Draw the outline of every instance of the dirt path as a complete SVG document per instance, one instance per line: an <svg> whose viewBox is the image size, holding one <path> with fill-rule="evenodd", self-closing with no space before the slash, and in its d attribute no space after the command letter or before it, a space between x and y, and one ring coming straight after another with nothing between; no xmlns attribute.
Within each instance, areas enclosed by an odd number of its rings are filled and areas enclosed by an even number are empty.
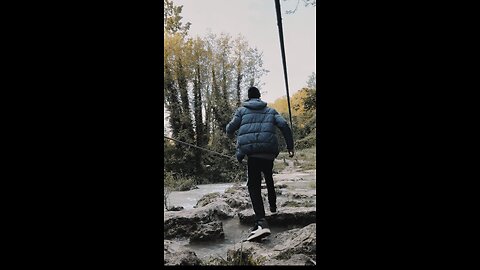
<svg viewBox="0 0 480 270"><path fill-rule="evenodd" d="M288 166L278 174L274 174L274 181L282 181L289 180L293 181L297 180L316 181L316 169L314 170L307 170L305 171L300 168L299 167L294 165L294 160L290 159L288 159L284 160L288 163Z"/></svg>
<svg viewBox="0 0 480 270"><path fill-rule="evenodd" d="M304 195L309 197L313 196L316 197L316 170L307 170L305 171L298 167L294 165L294 161L287 159L288 166L278 174L274 174L273 177L275 185L278 186L285 184L286 186L286 194L290 193L295 193ZM280 205L290 199L285 196L277 196L277 204Z"/></svg>

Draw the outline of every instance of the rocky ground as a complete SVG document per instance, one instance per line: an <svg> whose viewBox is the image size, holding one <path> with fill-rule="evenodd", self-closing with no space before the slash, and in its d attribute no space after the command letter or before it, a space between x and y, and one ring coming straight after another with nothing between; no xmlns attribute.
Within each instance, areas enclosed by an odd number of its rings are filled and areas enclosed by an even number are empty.
<svg viewBox="0 0 480 270"><path fill-rule="evenodd" d="M235 185L222 193L210 193L201 198L194 209L164 212L164 265L316 265L316 204L315 171L300 172L290 165L280 174L274 176L277 196L278 213L274 216L266 209L266 218L269 224L280 224L285 227L285 231L269 236L261 242L239 242L229 246L224 256L199 259L194 250L182 246L179 242L188 240L190 243L216 241L225 237L222 220L237 218L240 222L248 225L253 224L254 215L245 183ZM267 193L266 189L262 189L262 193L266 207L268 210Z"/></svg>

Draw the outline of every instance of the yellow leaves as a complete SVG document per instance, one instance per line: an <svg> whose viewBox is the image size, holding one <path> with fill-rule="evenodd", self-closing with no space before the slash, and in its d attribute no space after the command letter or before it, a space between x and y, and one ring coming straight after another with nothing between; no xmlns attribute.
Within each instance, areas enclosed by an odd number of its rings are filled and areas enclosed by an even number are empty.
<svg viewBox="0 0 480 270"><path fill-rule="evenodd" d="M306 113L306 111L304 107L304 100L308 95L308 90L307 88L303 88L290 97L290 102L291 106L292 116L300 116ZM286 96L284 96L274 101L276 102L273 103L268 105L271 107L275 109L280 113L287 113L288 115L288 104Z"/></svg>
<svg viewBox="0 0 480 270"><path fill-rule="evenodd" d="M305 109L304 104L304 100L308 95L309 88L303 88L298 91L290 97L290 102L291 108L292 118L295 118L297 123L293 123L297 126L302 127L305 125L305 120L309 119L315 113ZM275 109L278 113L288 115L288 104L286 96L284 96L274 101L276 102L269 104L270 107Z"/></svg>
<svg viewBox="0 0 480 270"><path fill-rule="evenodd" d="M269 104L269 107L274 108L277 112L282 113L288 113L288 108L287 99L285 95L284 97L277 99L273 104Z"/></svg>

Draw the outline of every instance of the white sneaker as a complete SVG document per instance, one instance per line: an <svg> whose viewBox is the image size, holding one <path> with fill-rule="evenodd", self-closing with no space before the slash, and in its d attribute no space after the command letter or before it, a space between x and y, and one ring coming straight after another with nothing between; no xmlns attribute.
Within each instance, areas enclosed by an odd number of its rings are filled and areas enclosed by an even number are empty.
<svg viewBox="0 0 480 270"><path fill-rule="evenodd" d="M256 225L252 231L247 239L247 241L253 240L254 239L263 237L267 236L271 234L271 232L269 228L263 228L259 225Z"/></svg>

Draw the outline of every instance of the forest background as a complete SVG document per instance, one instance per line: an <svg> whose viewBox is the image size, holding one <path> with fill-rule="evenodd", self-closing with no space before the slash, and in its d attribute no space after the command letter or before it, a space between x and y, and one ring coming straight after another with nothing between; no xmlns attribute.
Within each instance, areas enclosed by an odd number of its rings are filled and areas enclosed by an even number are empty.
<svg viewBox="0 0 480 270"><path fill-rule="evenodd" d="M172 1L164 0L164 105L168 118L163 130L166 136L201 147L234 157L236 140L225 136L225 128L236 110L246 98L247 89L251 86L257 86L262 92L262 77L269 72L263 65L262 52L250 45L242 35L232 36L227 33L210 33L205 36L190 36L188 32L191 23L181 21L182 6L175 5ZM199 184L240 181L246 177L244 168L234 159L230 159L178 143L164 138L164 186L170 190L188 190ZM295 145L296 150L311 148L316 146L316 75L313 71L303 87L290 97ZM285 95L268 106L276 109L287 121L289 120L287 100ZM280 132L277 132L280 150L286 150L285 142Z"/></svg>

